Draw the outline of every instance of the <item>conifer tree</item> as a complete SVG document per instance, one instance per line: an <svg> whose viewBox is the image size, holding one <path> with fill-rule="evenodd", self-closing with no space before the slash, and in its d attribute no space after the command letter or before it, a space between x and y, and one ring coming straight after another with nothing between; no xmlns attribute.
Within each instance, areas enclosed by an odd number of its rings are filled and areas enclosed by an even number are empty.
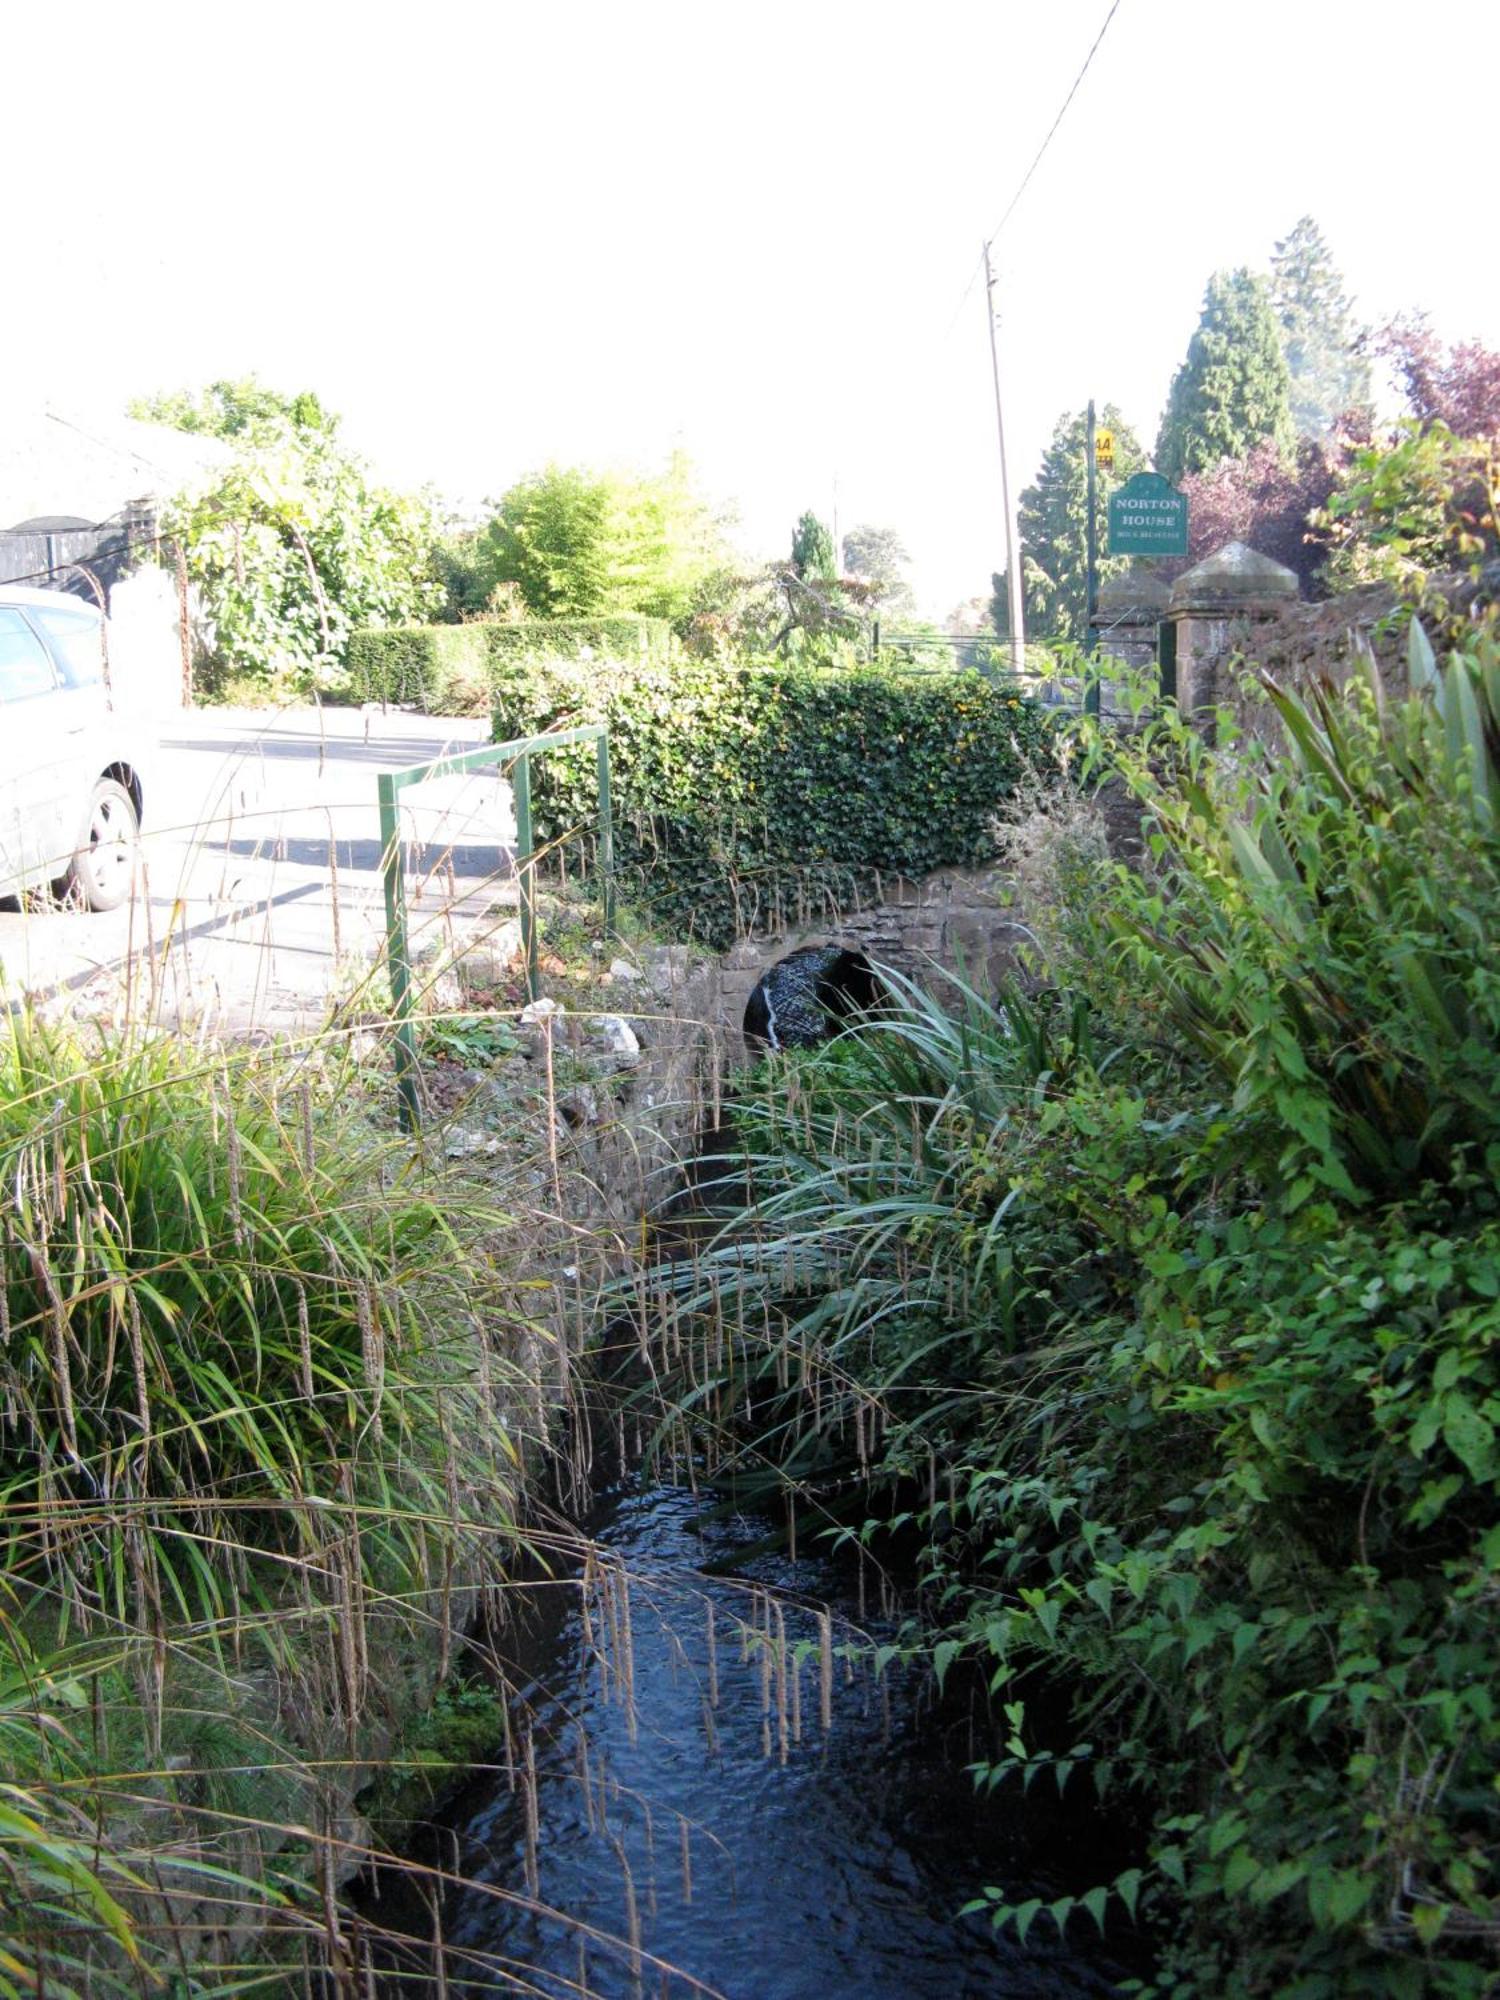
<svg viewBox="0 0 1500 2000"><path fill-rule="evenodd" d="M1174 377L1157 442L1156 469L1170 479L1213 466L1223 458L1244 458L1261 440L1270 438L1281 452L1289 455L1296 441L1290 402L1290 378L1265 280L1243 268L1227 273L1215 273L1207 287L1199 326Z"/></svg>
<svg viewBox="0 0 1500 2000"><path fill-rule="evenodd" d="M1087 413L1064 413L1058 420L1035 481L1020 493L1018 509L1028 633L1086 641ZM1116 406L1107 404L1097 419L1098 428L1115 433L1115 466L1097 473L1096 488L1100 581L1128 568L1128 559L1105 557L1108 495L1146 463L1142 446ZM995 578L997 601L1003 600L1003 578Z"/></svg>
<svg viewBox="0 0 1500 2000"><path fill-rule="evenodd" d="M793 535L791 554L792 565L798 576L807 579L834 580L838 574L833 538L827 526L809 510L800 517Z"/></svg>
<svg viewBox="0 0 1500 2000"><path fill-rule="evenodd" d="M1370 396L1369 366L1357 351L1359 332L1342 281L1322 234L1312 216L1303 216L1288 236L1276 243L1271 265L1270 294L1281 332L1282 349L1291 377L1291 405L1294 424L1301 437L1322 437L1331 433L1346 410L1367 406Z"/></svg>

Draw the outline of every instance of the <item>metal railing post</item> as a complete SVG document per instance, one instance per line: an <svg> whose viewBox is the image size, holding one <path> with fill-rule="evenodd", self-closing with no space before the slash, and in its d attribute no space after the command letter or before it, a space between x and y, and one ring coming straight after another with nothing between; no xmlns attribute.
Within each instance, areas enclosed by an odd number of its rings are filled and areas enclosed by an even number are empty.
<svg viewBox="0 0 1500 2000"><path fill-rule="evenodd" d="M535 902L535 875L532 852L532 823L529 757L523 750L516 762L513 780L514 804L517 833L516 865L519 889L519 908L523 954L526 970L528 996L531 1001L539 999L539 978Z"/></svg>
<svg viewBox="0 0 1500 2000"><path fill-rule="evenodd" d="M517 844L514 865L519 887L519 913L529 998L540 998L536 879L530 769L531 754L593 743L597 746L600 818L599 856L604 878L604 917L606 932L613 932L615 921L614 848L607 733L602 725L592 724L564 731L492 745L437 758L431 763L377 775L386 913L388 974L391 990L400 1119L403 1129L415 1133L420 1123L417 1050L413 1025L412 981L398 810L400 791L406 786L515 761L513 786Z"/></svg>
<svg viewBox="0 0 1500 2000"><path fill-rule="evenodd" d="M599 860L603 881L603 918L606 937L612 937L615 930L615 890L612 810L608 735L600 735L597 748L597 780L599 823Z"/></svg>
<svg viewBox="0 0 1500 2000"><path fill-rule="evenodd" d="M384 773L377 775L382 869L387 925L387 971L391 995L400 1122L404 1131L415 1132L419 1124L416 1045L411 1020L411 981L397 796L397 774Z"/></svg>

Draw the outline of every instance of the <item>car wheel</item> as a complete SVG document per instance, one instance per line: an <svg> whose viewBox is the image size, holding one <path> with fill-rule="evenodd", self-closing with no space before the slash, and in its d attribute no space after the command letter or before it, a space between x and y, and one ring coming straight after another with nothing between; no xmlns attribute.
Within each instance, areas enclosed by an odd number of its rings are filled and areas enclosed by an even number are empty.
<svg viewBox="0 0 1500 2000"><path fill-rule="evenodd" d="M94 912L117 909L129 896L134 881L139 825L134 803L126 788L113 779L100 779L93 788L83 833L65 879L69 896Z"/></svg>

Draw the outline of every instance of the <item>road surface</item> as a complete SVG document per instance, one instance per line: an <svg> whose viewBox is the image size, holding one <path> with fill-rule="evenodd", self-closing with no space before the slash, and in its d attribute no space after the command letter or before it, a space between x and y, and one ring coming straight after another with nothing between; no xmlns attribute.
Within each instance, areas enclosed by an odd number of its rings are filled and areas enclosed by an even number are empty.
<svg viewBox="0 0 1500 2000"><path fill-rule="evenodd" d="M379 954L385 926L375 777L487 741L487 723L371 711L306 709L270 713L205 710L170 716L162 725L159 762L147 776L141 862L136 896L118 912L99 914L0 902L0 973L8 1002L42 993L84 1011L118 1013L123 1005L184 1025L205 1021L225 1032L297 1030L320 1022L332 997L355 993ZM508 872L514 831L509 784L492 772L436 780L402 793L414 947L440 939L456 919L515 898Z"/></svg>

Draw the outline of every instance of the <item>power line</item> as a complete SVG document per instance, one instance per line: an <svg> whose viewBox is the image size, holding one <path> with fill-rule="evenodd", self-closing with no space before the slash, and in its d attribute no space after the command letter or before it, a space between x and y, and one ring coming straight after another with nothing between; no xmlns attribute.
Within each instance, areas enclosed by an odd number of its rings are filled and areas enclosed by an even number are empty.
<svg viewBox="0 0 1500 2000"><path fill-rule="evenodd" d="M951 335L984 268L984 251L992 245L1020 201L1051 143L1091 64L1120 4L1120 0L1112 0L1112 4L1095 40L1054 121L998 223L987 239L969 275L968 280L943 335L944 342Z"/></svg>
<svg viewBox="0 0 1500 2000"><path fill-rule="evenodd" d="M987 240L991 245L1005 226L1024 194L1063 120L1099 48L1120 4L1120 0L1113 0L1109 11L1081 68L1041 146L1002 216Z"/></svg>

